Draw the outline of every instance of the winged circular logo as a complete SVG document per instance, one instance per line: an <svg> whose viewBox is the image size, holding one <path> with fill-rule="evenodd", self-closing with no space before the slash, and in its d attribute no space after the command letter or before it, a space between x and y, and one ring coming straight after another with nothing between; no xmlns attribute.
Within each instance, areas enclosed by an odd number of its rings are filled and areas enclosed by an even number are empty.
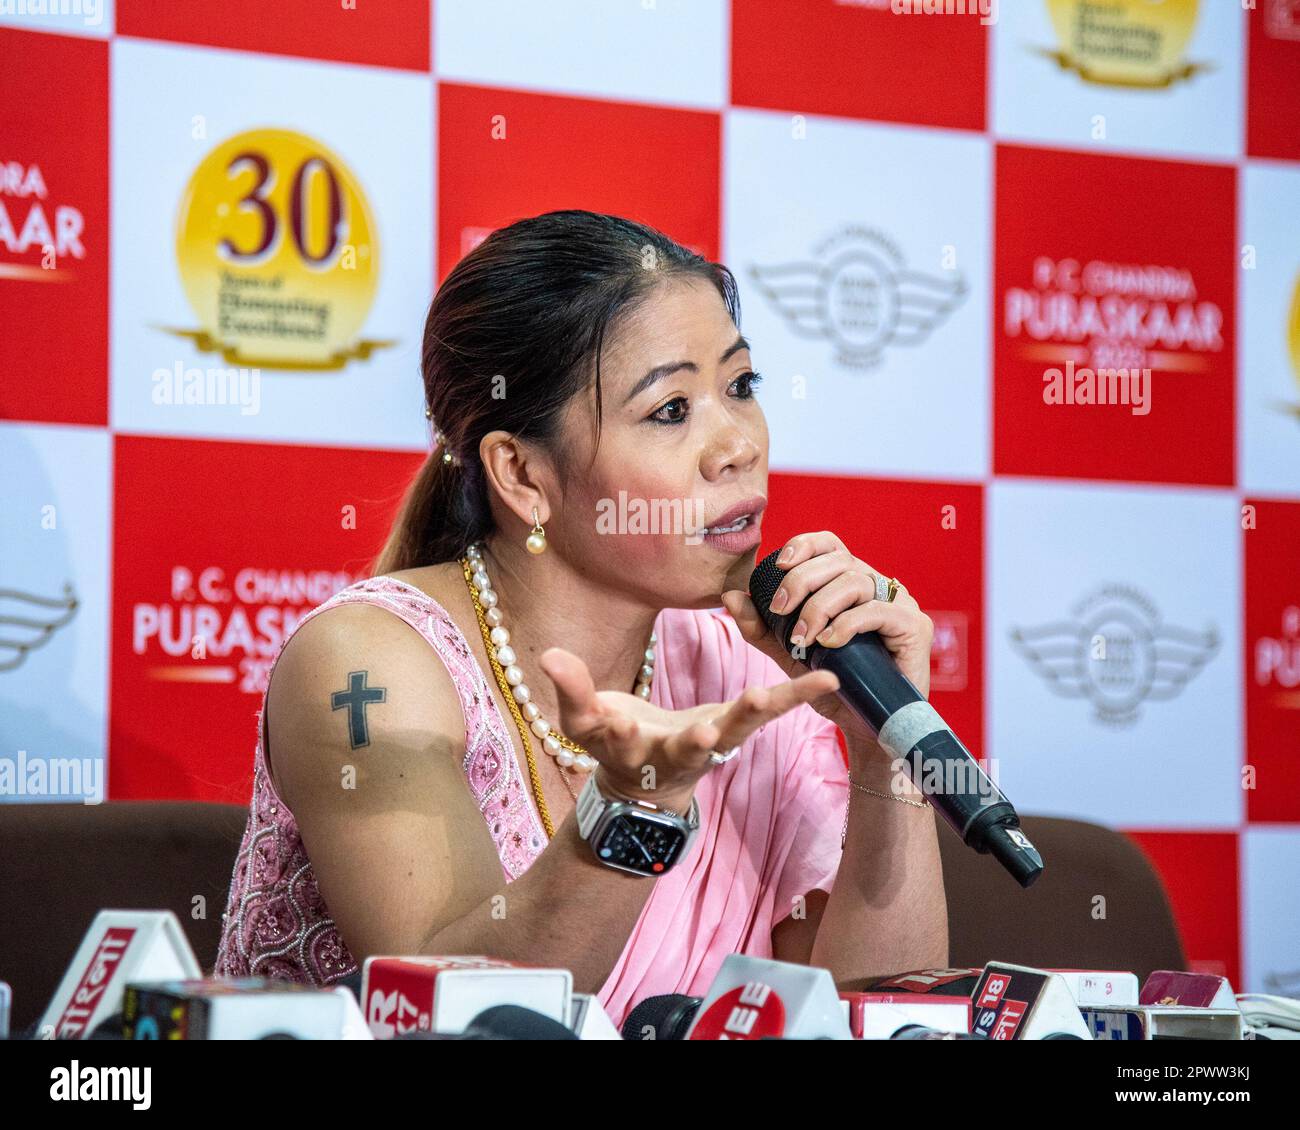
<svg viewBox="0 0 1300 1130"><path fill-rule="evenodd" d="M770 265L751 265L747 270L759 291L798 336L827 340L836 348L836 362L851 368L868 369L880 363L887 347L922 345L964 300L969 289L961 273L930 274L910 269L900 249L884 235L871 229L848 227L823 241L806 260Z"/></svg>
<svg viewBox="0 0 1300 1130"><path fill-rule="evenodd" d="M1023 628L1012 628L1009 634L1011 645L1047 683L1052 692L1064 698L1087 698L1093 705L1096 720L1121 727L1135 722L1143 702L1173 700L1216 652L1221 642L1213 625L1200 632L1164 623L1152 601L1135 588L1107 584L1080 601L1071 610L1076 618Z"/></svg>
<svg viewBox="0 0 1300 1130"><path fill-rule="evenodd" d="M11 671L22 665L29 653L47 643L75 617L79 603L71 584L65 582L62 597L47 597L15 589L0 588L0 672Z"/></svg>

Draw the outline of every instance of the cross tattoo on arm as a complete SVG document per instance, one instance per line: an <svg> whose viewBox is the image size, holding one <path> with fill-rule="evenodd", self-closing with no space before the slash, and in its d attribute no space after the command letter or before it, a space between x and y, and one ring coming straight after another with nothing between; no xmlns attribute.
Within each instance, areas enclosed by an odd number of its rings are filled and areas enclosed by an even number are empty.
<svg viewBox="0 0 1300 1130"><path fill-rule="evenodd" d="M386 688L366 686L368 671L350 671L348 689L334 692L331 696L332 710L347 708L348 714L350 745L353 749L369 745L369 739L366 715L366 705L373 703L383 703L386 698Z"/></svg>

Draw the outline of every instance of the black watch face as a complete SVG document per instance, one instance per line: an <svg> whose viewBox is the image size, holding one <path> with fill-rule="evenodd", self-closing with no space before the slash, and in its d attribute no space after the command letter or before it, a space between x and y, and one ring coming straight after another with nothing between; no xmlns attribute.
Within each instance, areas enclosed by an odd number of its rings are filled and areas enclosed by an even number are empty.
<svg viewBox="0 0 1300 1130"><path fill-rule="evenodd" d="M625 813L612 819L596 851L598 857L611 865L645 875L658 875L669 868L683 848L686 838L685 833L675 826L643 814Z"/></svg>

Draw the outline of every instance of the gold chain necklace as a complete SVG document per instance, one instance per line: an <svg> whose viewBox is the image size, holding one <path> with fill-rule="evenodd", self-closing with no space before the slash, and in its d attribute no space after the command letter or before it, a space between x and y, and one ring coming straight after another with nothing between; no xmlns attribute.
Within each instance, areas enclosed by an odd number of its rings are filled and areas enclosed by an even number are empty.
<svg viewBox="0 0 1300 1130"><path fill-rule="evenodd" d="M554 838L554 825L545 802L540 772L532 750L529 724L524 718L509 679L497 655L497 649L475 581L475 565L469 554L478 553L481 561L481 551L472 545L469 552L459 559L493 674L519 731L528 769L529 779L542 823L548 838ZM589 768L594 769L595 763L584 747L570 739L548 723L540 722L546 733L547 751L552 752L551 742L572 754ZM656 637L652 631L643 666L638 675L634 693L647 700L650 695ZM576 804L577 794L572 787L566 765L557 758L557 767L566 789Z"/></svg>
<svg viewBox="0 0 1300 1130"><path fill-rule="evenodd" d="M529 737L529 728L521 713L503 669L495 654L496 649L491 640L490 629L472 579L473 572L468 557L462 557L460 562L493 673L521 736L530 782L541 820L548 839L554 838L555 830L544 797L540 774ZM576 753L585 753L586 750L552 728L551 732L564 747ZM558 766L567 790L576 802L576 794L569 784L564 767Z"/></svg>

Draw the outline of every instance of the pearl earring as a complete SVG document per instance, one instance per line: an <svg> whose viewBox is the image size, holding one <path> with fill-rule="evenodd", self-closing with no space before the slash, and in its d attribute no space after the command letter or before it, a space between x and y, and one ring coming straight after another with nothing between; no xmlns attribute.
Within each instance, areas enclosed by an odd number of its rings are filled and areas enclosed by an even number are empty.
<svg viewBox="0 0 1300 1130"><path fill-rule="evenodd" d="M538 519L538 509L533 507L534 526L526 541L526 547L529 552L535 555L543 553L546 548L545 532Z"/></svg>

